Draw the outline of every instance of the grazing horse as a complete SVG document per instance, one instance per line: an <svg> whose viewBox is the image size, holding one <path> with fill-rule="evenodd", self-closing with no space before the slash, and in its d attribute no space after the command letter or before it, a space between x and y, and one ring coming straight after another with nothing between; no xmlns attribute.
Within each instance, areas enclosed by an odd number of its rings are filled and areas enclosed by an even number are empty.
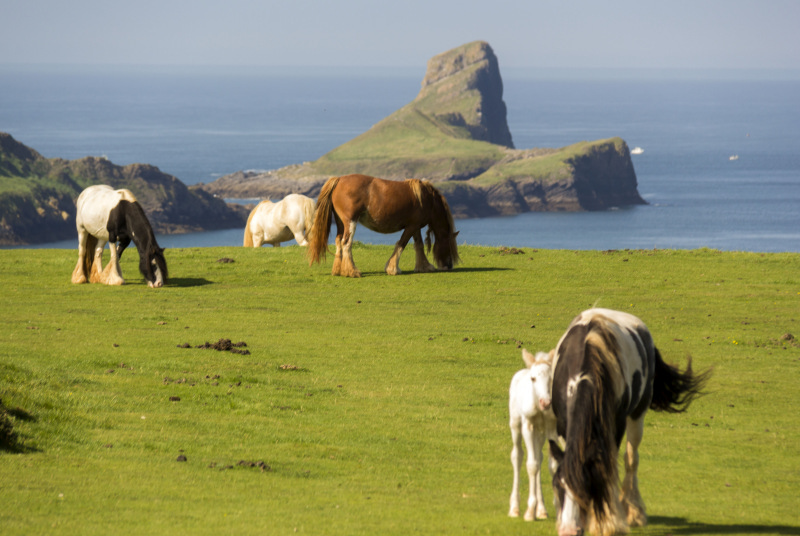
<svg viewBox="0 0 800 536"><path fill-rule="evenodd" d="M552 362L554 351L548 353L538 352L535 356L523 348L522 356L527 367L514 374L509 389L509 422L512 440L511 462L513 467L513 485L510 500L509 517L518 517L520 512L519 476L523 457L520 439L524 439L527 453L526 467L529 479L529 495L524 520L547 519L547 512L543 501L540 473L542 458L542 450L545 438L556 440L555 417L550 407L551 403ZM551 455L550 460L551 475L556 471L555 461Z"/></svg>
<svg viewBox="0 0 800 536"><path fill-rule="evenodd" d="M361 277L361 272L355 267L351 250L356 227L359 222L373 231L385 234L404 231L385 267L387 274L394 275L400 274L399 259L409 240L413 237L416 255L415 272L431 272L437 269L428 262L422 240L421 229L428 225L425 243L430 253L432 233L435 239L433 250L434 259L439 269L449 270L460 261L457 250L455 226L446 200L437 189L428 182L415 179L392 181L357 174L331 178L323 185L319 197L308 252L310 263L318 262L326 254L332 217L335 221L337 229L335 257L331 274L351 277Z"/></svg>
<svg viewBox="0 0 800 536"><path fill-rule="evenodd" d="M281 242L285 242L294 238L299 245L304 246L308 244L306 238L313 222L313 216L316 202L312 199L301 194L289 194L282 200L274 203L269 200L262 201L250 212L244 232L243 246L257 248L266 243L270 244L274 247L279 247Z"/></svg>
<svg viewBox="0 0 800 536"><path fill-rule="evenodd" d="M138 251L140 259L139 268L151 288L161 287L168 279L167 267L162 248L159 247L150 224L141 206L130 191L125 189L115 190L106 185L94 185L85 189L77 199L76 224L79 242L79 258L72 275L72 283L79 284L87 282L120 285L124 283L119 265L119 260L124 250L133 239ZM106 267L102 270L102 256L104 245L109 242L110 260Z"/></svg>
<svg viewBox="0 0 800 536"><path fill-rule="evenodd" d="M645 507L638 489L638 448L642 439L646 409L676 413L685 411L693 399L699 395L711 371L693 375L690 358L685 372L663 361L645 324L635 316L622 312L603 309L590 309L576 316L557 345L553 368L552 407L555 415L558 435L566 441L563 451L555 441L550 441L550 451L559 463L553 481L557 510L557 528L559 536L579 536L586 530L600 536L627 532L629 526L642 526L647 522ZM625 475L620 497L617 467L618 452L624 434L628 437L624 453Z"/></svg>

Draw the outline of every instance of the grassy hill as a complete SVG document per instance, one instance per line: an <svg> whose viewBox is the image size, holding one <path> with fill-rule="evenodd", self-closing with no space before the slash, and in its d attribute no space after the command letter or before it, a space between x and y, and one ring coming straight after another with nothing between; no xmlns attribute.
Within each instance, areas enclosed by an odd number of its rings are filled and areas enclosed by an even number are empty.
<svg viewBox="0 0 800 536"><path fill-rule="evenodd" d="M488 43L476 40L431 58L419 93L414 100L382 120L360 135L313 161L263 173L234 173L201 187L214 194L226 197L281 197L292 192L316 196L322 184L330 176L359 173L397 180L412 177L430 179L444 192L456 217L475 217L543 210L553 211L599 210L615 206L644 203L637 190L637 181L627 144L620 138L577 143L560 149L515 149L508 126L498 61Z"/></svg>

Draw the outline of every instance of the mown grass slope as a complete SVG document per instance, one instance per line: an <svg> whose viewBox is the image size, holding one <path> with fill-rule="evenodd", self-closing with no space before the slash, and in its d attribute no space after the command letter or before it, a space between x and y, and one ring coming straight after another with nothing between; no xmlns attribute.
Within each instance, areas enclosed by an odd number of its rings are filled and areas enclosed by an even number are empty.
<svg viewBox="0 0 800 536"><path fill-rule="evenodd" d="M414 274L411 252L403 257L404 274L393 278L382 271L391 247L356 245L353 254L365 277L356 281L329 276L330 262L308 267L304 248L197 248L166 251L172 280L165 289L148 289L136 268L136 253L126 253L121 264L128 283L116 288L68 283L77 253L63 250L1 250L0 398L17 439L0 450L0 524L2 534L555 534L553 521L529 523L506 517L511 480L506 394L511 375L522 366L521 347L546 350L554 345L574 315L593 304L630 311L646 320L666 361L683 364L690 353L697 369L715 368L708 393L682 415L648 414L641 452L640 482L651 524L633 534L799 534L795 498L800 490L800 428L797 417L800 347L788 334L800 335L800 255L685 251L523 251L462 246L463 263L450 273ZM247 343L247 355L195 347L224 338ZM552 494L546 482L545 497L552 517Z"/></svg>

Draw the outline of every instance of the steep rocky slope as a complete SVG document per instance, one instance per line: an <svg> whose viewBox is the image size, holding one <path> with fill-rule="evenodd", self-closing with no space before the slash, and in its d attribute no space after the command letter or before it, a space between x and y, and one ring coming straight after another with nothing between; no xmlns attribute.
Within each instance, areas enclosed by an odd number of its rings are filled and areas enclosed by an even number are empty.
<svg viewBox="0 0 800 536"><path fill-rule="evenodd" d="M578 143L564 148L515 150L509 129L498 60L486 42L476 41L435 56L429 62L419 93L413 101L376 124L367 131L314 161L261 173L236 172L200 187L209 192L229 198L281 197L291 192L315 196L328 176L361 173L397 180L409 177L430 179L444 192L456 217L476 217L539 210L600 210L614 206L645 203L637 192L637 181L627 145L619 138Z"/></svg>
<svg viewBox="0 0 800 536"><path fill-rule="evenodd" d="M113 187L130 189L142 205L156 233L175 233L229 228L243 226L246 219L246 209L237 205L229 205L205 191L187 188L182 182L150 165L138 164L119 166L103 158L88 157L77 160L48 159L16 140L8 133L0 133L0 245L19 245L55 241L75 236L75 199L85 187L94 184L107 184Z"/></svg>

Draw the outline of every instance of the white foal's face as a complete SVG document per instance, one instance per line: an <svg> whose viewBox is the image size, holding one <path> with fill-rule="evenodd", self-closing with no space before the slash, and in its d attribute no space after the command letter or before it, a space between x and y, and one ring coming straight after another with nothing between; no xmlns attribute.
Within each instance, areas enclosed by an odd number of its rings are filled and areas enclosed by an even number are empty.
<svg viewBox="0 0 800 536"><path fill-rule="evenodd" d="M551 402L551 368L549 364L540 363L530 366L530 374L534 395L534 399L537 401L539 409L543 411L549 409Z"/></svg>

